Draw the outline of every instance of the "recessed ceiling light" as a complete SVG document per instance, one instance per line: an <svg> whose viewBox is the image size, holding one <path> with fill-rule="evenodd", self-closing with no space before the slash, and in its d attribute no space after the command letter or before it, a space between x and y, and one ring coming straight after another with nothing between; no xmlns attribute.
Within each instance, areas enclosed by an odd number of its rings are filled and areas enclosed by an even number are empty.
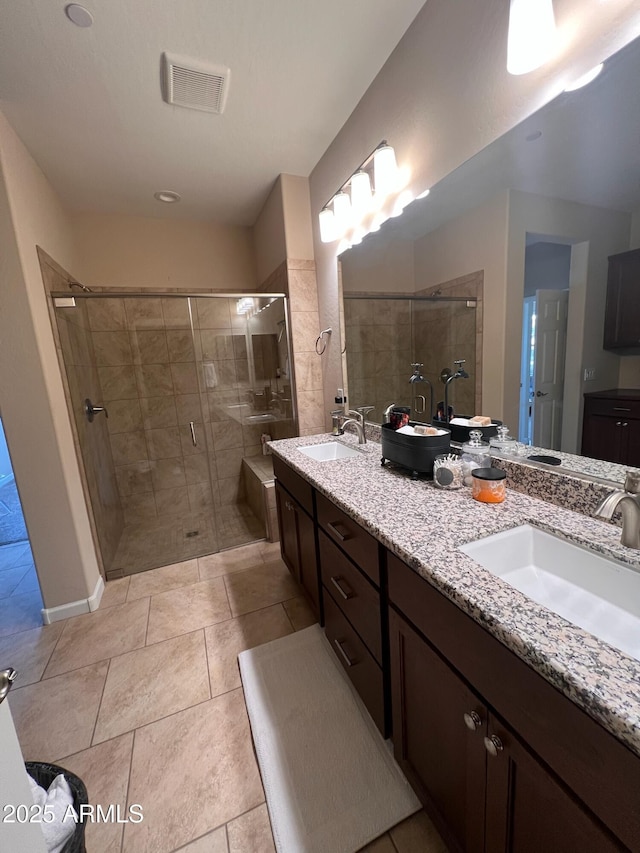
<svg viewBox="0 0 640 853"><path fill-rule="evenodd" d="M86 8L78 4L72 3L65 6L65 12L70 21L76 25L76 26L85 28L91 26L93 22L93 16Z"/></svg>
<svg viewBox="0 0 640 853"><path fill-rule="evenodd" d="M576 90L590 83L599 75L603 68L603 63L599 64L581 76L571 84L565 87L564 92L570 92Z"/></svg>
<svg viewBox="0 0 640 853"><path fill-rule="evenodd" d="M531 142L535 141L543 135L541 130L537 130L533 132L532 132L525 137L526 142Z"/></svg>
<svg viewBox="0 0 640 853"><path fill-rule="evenodd" d="M160 191L155 193L154 194L154 198L159 201L165 203L177 203L182 199L178 193L171 191Z"/></svg>

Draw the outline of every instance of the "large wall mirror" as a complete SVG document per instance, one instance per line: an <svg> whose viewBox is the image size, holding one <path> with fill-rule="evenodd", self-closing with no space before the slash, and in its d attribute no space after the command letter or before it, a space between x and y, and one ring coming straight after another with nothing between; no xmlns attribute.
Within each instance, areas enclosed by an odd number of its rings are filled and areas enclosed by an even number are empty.
<svg viewBox="0 0 640 853"><path fill-rule="evenodd" d="M426 199L414 201L402 214L339 256L344 328L343 366L350 407L374 405L370 420L380 423L387 404L411 405L416 415L429 403L429 384L434 387L434 407L443 397L442 377L462 358L468 377L449 384L450 403L457 415L483 414L506 421L515 436L534 445L570 454L581 454L583 393L624 387L640 389L640 356L622 356L602 348L608 257L640 246L640 99L636 91L640 77L640 43L638 39L607 61L601 75L585 88L563 94L439 182ZM539 388L541 364L553 364L554 387ZM423 363L422 373L430 383L411 384L412 362ZM557 316L557 328L543 336L542 316ZM597 470L585 461L585 473Z"/></svg>

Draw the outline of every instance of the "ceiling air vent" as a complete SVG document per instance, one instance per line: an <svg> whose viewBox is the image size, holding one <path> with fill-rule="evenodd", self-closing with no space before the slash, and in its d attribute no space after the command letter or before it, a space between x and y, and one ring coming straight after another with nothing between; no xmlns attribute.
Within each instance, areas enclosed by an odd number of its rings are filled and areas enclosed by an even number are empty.
<svg viewBox="0 0 640 853"><path fill-rule="evenodd" d="M162 77L163 99L168 103L188 108L219 114L224 111L229 87L230 69L226 67L209 65L163 52L162 61Z"/></svg>

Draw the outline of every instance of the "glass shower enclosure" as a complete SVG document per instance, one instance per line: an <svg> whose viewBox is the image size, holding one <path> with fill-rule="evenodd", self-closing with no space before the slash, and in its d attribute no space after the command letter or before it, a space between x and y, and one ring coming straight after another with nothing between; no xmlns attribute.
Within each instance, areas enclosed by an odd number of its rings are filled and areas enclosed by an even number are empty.
<svg viewBox="0 0 640 853"><path fill-rule="evenodd" d="M107 579L179 562L266 537L264 519L257 516L246 501L246 461L263 454L263 436L288 437L296 433L286 297L282 294L210 294L184 295L110 292L90 293L52 293L68 405L71 412L93 530Z"/></svg>

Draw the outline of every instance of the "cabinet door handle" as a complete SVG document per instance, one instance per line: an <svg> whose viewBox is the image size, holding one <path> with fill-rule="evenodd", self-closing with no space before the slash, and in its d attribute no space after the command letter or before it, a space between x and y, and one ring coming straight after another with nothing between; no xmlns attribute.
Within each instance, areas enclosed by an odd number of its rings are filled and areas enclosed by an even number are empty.
<svg viewBox="0 0 640 853"><path fill-rule="evenodd" d="M340 581L343 579L339 576L332 576L331 581L334 586L338 591L344 600L347 600L353 597L354 595L353 591L349 589L346 590L341 586Z"/></svg>
<svg viewBox="0 0 640 853"><path fill-rule="evenodd" d="M356 661L352 661L344 649L341 641L335 638L334 643L343 659L349 667L353 666Z"/></svg>
<svg viewBox="0 0 640 853"><path fill-rule="evenodd" d="M627 413L631 412L631 408L619 407L613 407L613 411L618 412L627 412Z"/></svg>
<svg viewBox="0 0 640 853"><path fill-rule="evenodd" d="M499 752L503 751L504 747L502 742L500 738L496 735L492 735L489 737L484 737L484 745L487 752L493 757L498 757Z"/></svg>
<svg viewBox="0 0 640 853"><path fill-rule="evenodd" d="M480 728L482 724L482 720L479 714L475 711L471 711L470 713L465 713L463 716L464 722L467 728L472 731L476 731Z"/></svg>
<svg viewBox="0 0 640 853"><path fill-rule="evenodd" d="M293 510L293 506L289 500L285 500L285 508L289 511Z"/></svg>
<svg viewBox="0 0 640 853"><path fill-rule="evenodd" d="M337 536L340 541L346 541L349 537L343 534L337 529L336 525L341 523L339 522L328 522L327 525L328 529L336 536Z"/></svg>

